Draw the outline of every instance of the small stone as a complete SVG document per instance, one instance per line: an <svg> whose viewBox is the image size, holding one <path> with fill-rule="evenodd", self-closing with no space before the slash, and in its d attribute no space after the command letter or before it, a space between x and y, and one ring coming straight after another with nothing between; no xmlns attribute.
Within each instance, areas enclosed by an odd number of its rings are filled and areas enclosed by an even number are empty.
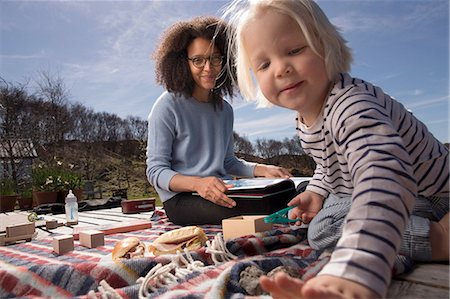
<svg viewBox="0 0 450 299"><path fill-rule="evenodd" d="M267 294L261 287L259 284L259 277L265 274L262 270L255 266L247 266L242 272L241 270L239 284L249 295L256 296L260 295Z"/></svg>

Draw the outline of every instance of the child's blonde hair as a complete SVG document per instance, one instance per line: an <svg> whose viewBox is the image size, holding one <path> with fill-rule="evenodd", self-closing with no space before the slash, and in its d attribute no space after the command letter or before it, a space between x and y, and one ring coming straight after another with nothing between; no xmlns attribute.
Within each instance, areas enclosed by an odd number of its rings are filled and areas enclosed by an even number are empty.
<svg viewBox="0 0 450 299"><path fill-rule="evenodd" d="M321 9L314 1L308 0L235 0L224 9L223 18L229 22L229 44L228 51L235 51L227 56L230 58L234 56L234 61L228 60L230 70L236 69L237 82L241 93L246 100L256 100L259 106L270 106L270 103L263 95L251 72L250 60L246 51L245 52L242 32L249 21L256 16L259 12L270 9L277 11L290 17L298 24L308 44L315 53L324 59L325 64L330 81L337 79L338 74L348 72L352 61L352 55L350 50L346 44L346 40L341 36L336 27L332 25Z"/></svg>

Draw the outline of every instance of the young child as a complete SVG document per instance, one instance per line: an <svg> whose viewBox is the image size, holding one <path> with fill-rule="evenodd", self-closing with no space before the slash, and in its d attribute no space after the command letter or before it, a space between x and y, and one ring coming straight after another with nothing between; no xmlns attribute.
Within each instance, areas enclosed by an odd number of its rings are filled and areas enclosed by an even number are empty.
<svg viewBox="0 0 450 299"><path fill-rule="evenodd" d="M335 247L330 261L317 276L305 282L280 273L273 278L261 277L260 284L276 298L376 298L385 296L391 280L391 272L397 252L421 260L448 260L449 242L449 166L448 149L435 139L425 126L401 105L376 86L348 74L352 57L346 42L315 2L308 0L275 0L247 1L239 0L231 3L226 9L223 17L230 22L232 35L230 49L234 49L238 83L243 97L256 100L263 106L270 103L297 111L297 128L302 147L315 161L317 165L314 175L306 190L291 201L289 205L297 205L290 217L301 217L306 223L310 222L308 239L314 248L321 249Z"/></svg>

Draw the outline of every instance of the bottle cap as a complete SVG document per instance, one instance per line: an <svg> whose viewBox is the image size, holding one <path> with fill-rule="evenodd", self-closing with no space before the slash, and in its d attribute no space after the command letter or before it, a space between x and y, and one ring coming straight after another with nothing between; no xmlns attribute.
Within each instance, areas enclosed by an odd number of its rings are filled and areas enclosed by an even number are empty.
<svg viewBox="0 0 450 299"><path fill-rule="evenodd" d="M65 200L66 203L77 202L77 198L76 197L73 193L72 190L69 190L69 192Z"/></svg>

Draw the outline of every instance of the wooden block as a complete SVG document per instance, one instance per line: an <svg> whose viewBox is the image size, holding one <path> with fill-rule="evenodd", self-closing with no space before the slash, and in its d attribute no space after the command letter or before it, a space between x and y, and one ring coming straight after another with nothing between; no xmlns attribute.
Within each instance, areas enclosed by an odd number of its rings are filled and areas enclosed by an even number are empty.
<svg viewBox="0 0 450 299"><path fill-rule="evenodd" d="M77 226L73 228L73 236L75 240L79 240L79 234L81 231L92 230L98 230L104 233L105 235L128 232L150 228L152 227L151 221L145 220L129 220L131 221L100 225L84 227Z"/></svg>
<svg viewBox="0 0 450 299"><path fill-rule="evenodd" d="M104 245L104 233L100 231L96 230L89 230L87 231L83 231L79 233L79 237L80 243L81 245L89 248L93 248Z"/></svg>
<svg viewBox="0 0 450 299"><path fill-rule="evenodd" d="M17 243L19 241L31 241L34 235L34 232L33 234L10 237L7 237L6 234L1 234L0 237L0 246L3 246Z"/></svg>
<svg viewBox="0 0 450 299"><path fill-rule="evenodd" d="M54 229L64 225L63 223L59 223L57 220L50 220L45 222L46 229Z"/></svg>
<svg viewBox="0 0 450 299"><path fill-rule="evenodd" d="M26 235L32 235L35 231L35 224L36 223L32 222L30 223L26 223L6 226L6 237L16 237Z"/></svg>
<svg viewBox="0 0 450 299"><path fill-rule="evenodd" d="M243 216L237 216L222 220L222 224L224 240L226 240L242 236L270 230L272 229L272 224L264 222L264 215L247 215Z"/></svg>
<svg viewBox="0 0 450 299"><path fill-rule="evenodd" d="M74 248L74 240L73 236L69 235L61 235L53 238L53 248L55 252L59 254L63 254L73 250Z"/></svg>

